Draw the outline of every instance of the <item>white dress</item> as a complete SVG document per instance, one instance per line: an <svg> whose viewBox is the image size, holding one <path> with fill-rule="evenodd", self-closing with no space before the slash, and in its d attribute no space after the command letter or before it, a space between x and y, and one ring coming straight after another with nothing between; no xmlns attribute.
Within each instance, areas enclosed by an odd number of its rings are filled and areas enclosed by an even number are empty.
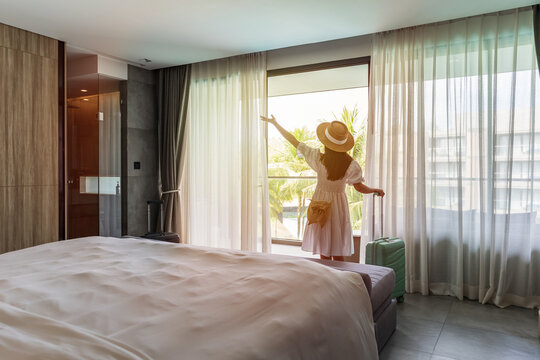
<svg viewBox="0 0 540 360"><path fill-rule="evenodd" d="M327 172L325 167L321 162L320 158L321 154L318 149L312 148L303 143L299 143L297 149L304 157L310 167L317 172L317 185L312 200L331 202L331 211L330 216L323 228L318 223L307 225L305 229L302 244L302 249L316 254L320 254L326 256L349 256L354 252L352 230L349 212L348 202L345 191L346 184L352 185L364 181L363 177L362 170L359 164L354 159L350 164L343 178L339 180L333 181L327 179Z"/></svg>

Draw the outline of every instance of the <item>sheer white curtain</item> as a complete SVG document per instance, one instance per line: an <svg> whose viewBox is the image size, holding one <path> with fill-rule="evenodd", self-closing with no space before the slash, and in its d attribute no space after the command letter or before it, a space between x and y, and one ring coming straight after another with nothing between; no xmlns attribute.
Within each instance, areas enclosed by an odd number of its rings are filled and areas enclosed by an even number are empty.
<svg viewBox="0 0 540 360"><path fill-rule="evenodd" d="M187 155L185 186L184 222L187 226L187 239L190 244L255 251L270 252L268 197L265 128L259 118L266 108L266 53L257 53L248 55L201 63L192 65L191 85L189 97Z"/></svg>
<svg viewBox="0 0 540 360"><path fill-rule="evenodd" d="M503 306L514 304L529 307L540 305L540 155L540 79L538 74L534 47L532 9L526 8L375 35L371 63L370 100L370 118L367 147L367 183L385 188L384 229L385 235L402 237L406 244L406 291L452 295L461 298L466 297ZM366 226L363 230L364 243L372 236ZM370 201L366 201L364 213L371 217Z"/></svg>
<svg viewBox="0 0 540 360"><path fill-rule="evenodd" d="M99 234L103 236L121 236L121 205L120 186L121 164L121 123L120 92L112 92L99 94L99 109L101 116L99 123L99 168L100 186L99 190L100 226Z"/></svg>

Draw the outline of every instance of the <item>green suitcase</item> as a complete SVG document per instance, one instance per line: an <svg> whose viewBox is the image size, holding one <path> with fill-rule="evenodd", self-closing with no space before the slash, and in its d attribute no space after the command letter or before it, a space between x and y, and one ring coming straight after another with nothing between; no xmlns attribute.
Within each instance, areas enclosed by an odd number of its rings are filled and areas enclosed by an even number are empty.
<svg viewBox="0 0 540 360"><path fill-rule="evenodd" d="M403 240L398 238L381 237L368 243L366 248L365 263L368 264L383 266L391 268L394 270L396 277L395 286L391 296L400 302L403 302L403 296L405 292L405 246ZM375 196L374 194L373 202L372 234L374 234L374 230ZM381 199L381 235L382 233L383 226L382 205L382 197Z"/></svg>

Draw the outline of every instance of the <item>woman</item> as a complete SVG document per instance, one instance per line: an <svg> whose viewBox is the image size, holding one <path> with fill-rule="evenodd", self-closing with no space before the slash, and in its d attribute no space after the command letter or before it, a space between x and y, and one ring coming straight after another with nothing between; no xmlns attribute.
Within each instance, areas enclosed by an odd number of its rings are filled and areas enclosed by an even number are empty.
<svg viewBox="0 0 540 360"><path fill-rule="evenodd" d="M359 164L347 153L354 145L354 139L344 123L337 121L321 123L317 128L317 136L325 148L324 155L318 150L298 141L293 135L278 124L273 114L270 119L261 115L262 120L274 125L284 138L294 146L304 157L310 167L317 172L317 185L308 210L308 224L305 229L302 245L302 249L320 255L321 259L343 261L345 256L350 256L353 252L353 239L347 198L345 191L346 184L353 185L357 191L365 194L374 193L384 197L384 190L369 187L363 184L362 170Z"/></svg>

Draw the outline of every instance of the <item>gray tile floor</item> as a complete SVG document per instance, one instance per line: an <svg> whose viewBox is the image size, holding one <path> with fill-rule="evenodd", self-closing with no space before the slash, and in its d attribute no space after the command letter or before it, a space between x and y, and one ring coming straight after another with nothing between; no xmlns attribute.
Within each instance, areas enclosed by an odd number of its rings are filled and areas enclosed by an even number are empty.
<svg viewBox="0 0 540 360"><path fill-rule="evenodd" d="M380 354L380 360L399 359L429 359L442 360L449 359L462 360L477 359L481 360L494 359L540 359L540 340L538 336L538 310L534 310L512 307L501 309L492 305L483 305L475 301L460 301L455 298L443 296L423 296L416 294L406 294L404 303L398 305L398 323L396 331Z"/></svg>

